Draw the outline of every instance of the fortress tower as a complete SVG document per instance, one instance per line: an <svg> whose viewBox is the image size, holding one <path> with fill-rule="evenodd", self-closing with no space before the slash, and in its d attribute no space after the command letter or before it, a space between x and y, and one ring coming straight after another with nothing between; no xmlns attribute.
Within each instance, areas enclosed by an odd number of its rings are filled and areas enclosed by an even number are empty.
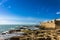
<svg viewBox="0 0 60 40"><path fill-rule="evenodd" d="M43 29L59 29L60 27L60 19L56 19L54 20L53 20L45 22L40 23L40 28Z"/></svg>

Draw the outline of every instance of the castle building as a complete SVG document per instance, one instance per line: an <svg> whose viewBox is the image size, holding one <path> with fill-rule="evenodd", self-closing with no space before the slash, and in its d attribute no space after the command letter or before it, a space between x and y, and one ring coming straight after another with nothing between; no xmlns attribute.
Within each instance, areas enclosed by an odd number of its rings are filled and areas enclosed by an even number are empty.
<svg viewBox="0 0 60 40"><path fill-rule="evenodd" d="M40 23L40 28L45 29L59 29L60 27L60 19L56 19L54 20L53 20L45 22Z"/></svg>

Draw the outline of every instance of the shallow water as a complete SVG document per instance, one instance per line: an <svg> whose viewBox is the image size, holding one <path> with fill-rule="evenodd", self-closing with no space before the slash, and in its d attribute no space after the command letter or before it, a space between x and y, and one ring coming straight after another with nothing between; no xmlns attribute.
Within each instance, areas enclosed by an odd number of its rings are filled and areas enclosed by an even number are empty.
<svg viewBox="0 0 60 40"><path fill-rule="evenodd" d="M0 33L7 31L14 29L19 29L21 27L26 27L26 24L25 26L23 25L0 25ZM28 29L34 30L36 28L32 26L28 26L27 25Z"/></svg>
<svg viewBox="0 0 60 40"><path fill-rule="evenodd" d="M6 31L10 31L8 30L14 29L19 26L21 25L0 25L0 33Z"/></svg>

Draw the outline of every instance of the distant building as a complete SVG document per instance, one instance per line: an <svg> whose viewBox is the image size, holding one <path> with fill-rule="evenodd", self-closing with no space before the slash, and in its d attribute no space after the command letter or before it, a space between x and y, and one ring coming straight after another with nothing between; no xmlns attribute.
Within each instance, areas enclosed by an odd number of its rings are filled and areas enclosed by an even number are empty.
<svg viewBox="0 0 60 40"><path fill-rule="evenodd" d="M45 22L40 23L40 28L43 29L55 29L60 28L60 19L56 19L54 20L53 20Z"/></svg>

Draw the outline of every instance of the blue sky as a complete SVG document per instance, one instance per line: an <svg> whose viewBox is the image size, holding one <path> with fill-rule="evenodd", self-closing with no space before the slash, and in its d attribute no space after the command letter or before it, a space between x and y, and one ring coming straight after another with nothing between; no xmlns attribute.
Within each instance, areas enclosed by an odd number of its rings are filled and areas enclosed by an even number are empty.
<svg viewBox="0 0 60 40"><path fill-rule="evenodd" d="M56 18L60 18L60 0L0 0L0 24L37 24L42 21L51 20Z"/></svg>

